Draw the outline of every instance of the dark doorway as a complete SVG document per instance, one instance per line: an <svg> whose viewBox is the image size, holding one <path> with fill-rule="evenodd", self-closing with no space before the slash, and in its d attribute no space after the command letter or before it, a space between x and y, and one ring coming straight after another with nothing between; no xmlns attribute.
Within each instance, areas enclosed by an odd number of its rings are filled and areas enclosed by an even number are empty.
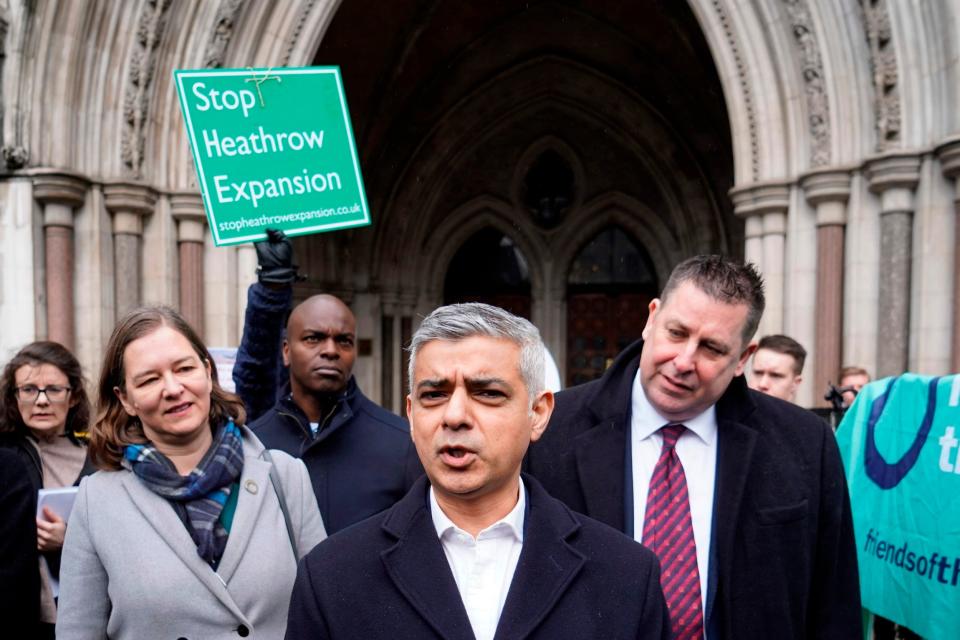
<svg viewBox="0 0 960 640"><path fill-rule="evenodd" d="M576 385L595 379L602 374L621 350L640 337L647 318L649 302L658 294L658 285L652 263L644 250L619 227L608 227L586 243L571 265L567 281L567 385Z"/></svg>
<svg viewBox="0 0 960 640"><path fill-rule="evenodd" d="M464 243L452 259L445 279L443 299L445 304L465 302L482 302L500 307L529 320L531 308L531 291L528 264L522 253L510 237L493 228L486 228L477 232Z"/></svg>

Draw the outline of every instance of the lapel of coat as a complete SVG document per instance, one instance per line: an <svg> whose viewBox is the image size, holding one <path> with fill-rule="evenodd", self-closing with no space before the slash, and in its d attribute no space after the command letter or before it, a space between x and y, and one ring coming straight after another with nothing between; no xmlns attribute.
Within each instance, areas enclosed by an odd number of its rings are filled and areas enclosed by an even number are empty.
<svg viewBox="0 0 960 640"><path fill-rule="evenodd" d="M755 408L742 375L732 381L730 387L717 403L718 443L716 480L711 539L712 548L711 555L711 586L706 611L708 616L712 615L714 602L719 585L726 582L725 578L731 575L735 542L740 526L740 514L746 490L746 481L749 474L757 436L757 431L744 421ZM728 590L724 590L724 598L729 597Z"/></svg>
<svg viewBox="0 0 960 640"><path fill-rule="evenodd" d="M525 522L523 547L498 625L495 640L525 639L554 608L580 571L585 562L585 557L566 541L580 526L567 509L551 498L536 480L524 473L523 477L529 502L528 522Z"/></svg>
<svg viewBox="0 0 960 640"><path fill-rule="evenodd" d="M241 561L259 520L259 515L266 500L278 500L269 478L270 463L249 455L245 457L243 470L238 489L239 493L237 505L224 553L217 571L228 584ZM277 544L283 544L288 547L286 528L278 532ZM295 562L292 549L290 555Z"/></svg>
<svg viewBox="0 0 960 640"><path fill-rule="evenodd" d="M389 536L396 539L396 543L381 552L381 558L388 574L400 593L441 637L450 640L473 640L474 635L455 581L430 516L426 494L428 482L425 476L419 479L407 495L393 507L383 522L382 527Z"/></svg>
<svg viewBox="0 0 960 640"><path fill-rule="evenodd" d="M614 419L604 420L575 438L575 448L578 474L586 506L585 514L623 532L625 521L624 507L625 475L625 449L626 443L625 430L621 422Z"/></svg>
<svg viewBox="0 0 960 640"><path fill-rule="evenodd" d="M133 473L127 472L121 480L135 507L155 530L159 538L167 544L187 568L194 573L198 580L208 588L214 596L241 620L247 620L246 616L238 607L228 592L225 584L205 561L198 555L196 545L190 536L184 524L177 515L171 505L163 498L150 491Z"/></svg>
<svg viewBox="0 0 960 640"><path fill-rule="evenodd" d="M625 528L626 457L633 383L638 369L642 341L637 341L624 350L600 380L596 391L591 399L586 402L586 407L593 420L593 426L575 438L577 470L587 509L587 515L621 531Z"/></svg>

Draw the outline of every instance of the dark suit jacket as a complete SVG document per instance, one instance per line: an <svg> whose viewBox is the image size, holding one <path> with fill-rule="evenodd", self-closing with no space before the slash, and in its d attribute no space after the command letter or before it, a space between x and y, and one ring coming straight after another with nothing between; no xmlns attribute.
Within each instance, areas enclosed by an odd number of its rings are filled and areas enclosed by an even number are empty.
<svg viewBox="0 0 960 640"><path fill-rule="evenodd" d="M330 535L386 509L403 497L423 471L410 435L409 426L404 419L385 410L365 397L351 376L345 391L339 398L336 411L315 437L311 434L308 418L289 395L279 400L274 407L249 426L267 448L280 450L302 459L308 470L326 530Z"/></svg>
<svg viewBox="0 0 960 640"><path fill-rule="evenodd" d="M706 624L715 639L830 638L846 640L862 637L858 574L849 500L844 475L834 436L827 425L812 413L786 402L749 390L742 376L734 379L717 404L718 448L706 614ZM527 468L553 496L580 512L623 531L626 527L626 459L632 386L638 367L642 341L627 347L601 379L560 392L545 436L528 451Z"/></svg>
<svg viewBox="0 0 960 640"><path fill-rule="evenodd" d="M366 640L405 638L466 640L475 637L433 523L427 501L428 480L424 477L392 508L326 539L301 561L290 607L286 639L362 638ZM525 475L528 503L523 547L496 633L496 639L621 638L668 639L669 623L660 585L657 561L647 549L606 526L575 513L548 495L535 480Z"/></svg>
<svg viewBox="0 0 960 640"><path fill-rule="evenodd" d="M23 638L37 637L40 614L40 578L37 549L37 539L35 517L37 505L37 495L31 484L26 467L12 451L0 448L0 628L8 637Z"/></svg>

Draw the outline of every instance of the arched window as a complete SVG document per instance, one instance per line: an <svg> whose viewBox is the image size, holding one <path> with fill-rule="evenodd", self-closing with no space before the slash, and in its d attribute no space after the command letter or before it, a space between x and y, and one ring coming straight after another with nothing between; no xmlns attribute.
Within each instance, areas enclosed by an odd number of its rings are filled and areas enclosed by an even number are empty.
<svg viewBox="0 0 960 640"><path fill-rule="evenodd" d="M487 227L475 233L463 244L451 260L445 279L443 297L445 304L461 302L483 302L504 308L517 315L529 318L531 307L531 290L528 263L523 254L510 237L493 228Z"/></svg>
<svg viewBox="0 0 960 640"><path fill-rule="evenodd" d="M617 226L611 226L601 231L586 243L571 263L567 281L567 385L573 385L589 381L602 375L618 353L640 336L646 320L648 303L658 294L658 285L652 263L646 252L627 233Z"/></svg>

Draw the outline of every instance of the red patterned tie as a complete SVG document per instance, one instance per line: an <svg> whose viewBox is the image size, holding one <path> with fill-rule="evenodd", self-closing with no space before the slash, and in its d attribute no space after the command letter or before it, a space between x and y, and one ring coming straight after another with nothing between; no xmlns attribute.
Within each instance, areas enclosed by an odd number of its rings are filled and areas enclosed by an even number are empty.
<svg viewBox="0 0 960 640"><path fill-rule="evenodd" d="M675 449L677 441L686 428L682 425L670 424L660 429L663 440L662 451L651 477L646 505L642 542L658 556L661 564L661 582L670 615L673 638L677 640L703 640L703 616L699 572L685 474Z"/></svg>

